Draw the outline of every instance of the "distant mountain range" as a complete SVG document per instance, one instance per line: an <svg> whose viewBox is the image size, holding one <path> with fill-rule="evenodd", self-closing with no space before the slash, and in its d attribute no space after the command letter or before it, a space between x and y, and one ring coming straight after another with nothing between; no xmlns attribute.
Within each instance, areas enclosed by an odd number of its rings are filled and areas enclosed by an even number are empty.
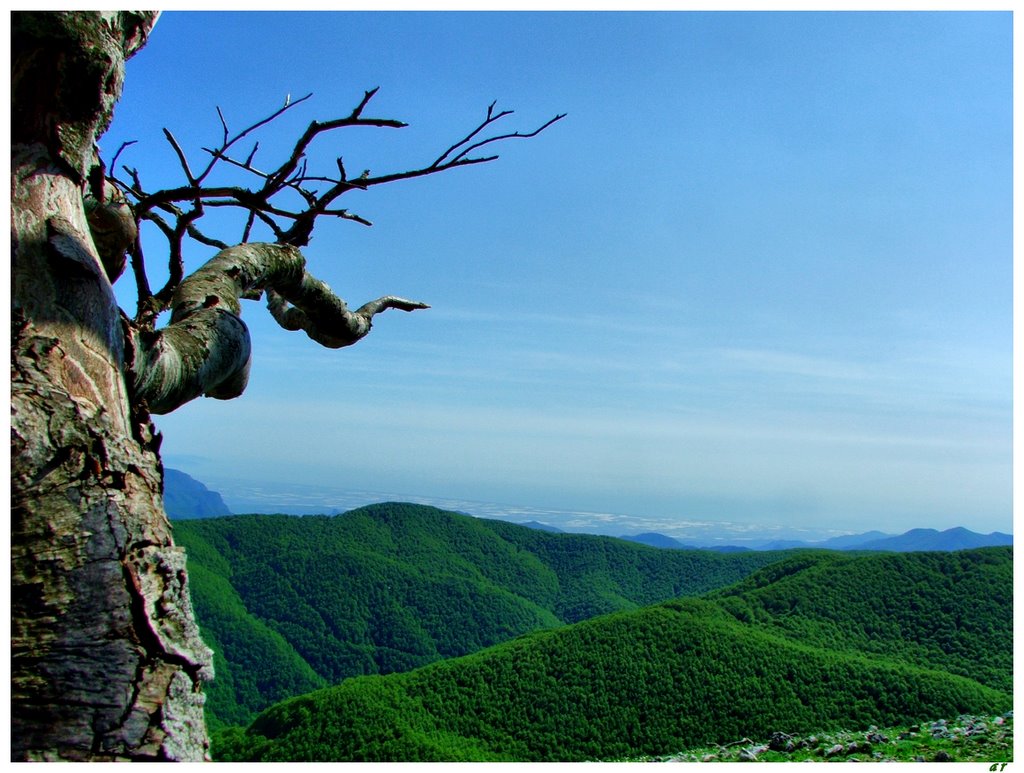
<svg viewBox="0 0 1024 773"><path fill-rule="evenodd" d="M839 536L819 541L783 540L767 540L746 545L716 545L684 543L670 536L655 531L618 537L627 541L664 549L689 550L709 550L722 553L731 553L751 550L768 551L808 548L839 550L865 550L899 552L964 550L980 547L1012 545L1012 535L999 532L979 534L962 527L956 527L941 532L935 529L918 528L899 535L888 534L877 530L858 534ZM166 468L165 473L165 504L169 517L176 520L214 517L232 514L221 495L180 470ZM338 508L305 506L297 509L282 506L281 511L300 515L313 514L339 514ZM518 524L532 529L556 533L565 533L563 529L535 520Z"/></svg>
<svg viewBox="0 0 1024 773"><path fill-rule="evenodd" d="M900 535L892 535L877 531L853 535L845 535L816 542L789 540L771 541L758 546L756 550L784 550L802 548L841 550L904 552L927 551L951 551L987 547L1013 545L1012 535L999 532L979 534L962 527L955 527L944 531L927 528L917 528ZM733 546L705 547L686 544L664 534L649 532L621 538L626 540L659 548L683 550L710 549L725 552L751 550L755 548Z"/></svg>
<svg viewBox="0 0 1024 773"><path fill-rule="evenodd" d="M934 529L919 528L911 530L899 536L873 540L861 544L855 549L864 550L882 550L903 552L912 551L959 550L979 547L1012 545L1012 535L996 532L985 535L979 534L962 527L956 527L940 532Z"/></svg>

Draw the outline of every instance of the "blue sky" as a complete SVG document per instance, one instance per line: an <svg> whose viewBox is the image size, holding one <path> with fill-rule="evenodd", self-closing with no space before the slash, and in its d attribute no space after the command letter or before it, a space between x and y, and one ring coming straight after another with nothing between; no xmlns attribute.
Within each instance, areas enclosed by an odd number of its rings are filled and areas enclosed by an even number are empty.
<svg viewBox="0 0 1024 773"><path fill-rule="evenodd" d="M491 100L514 111L507 128L530 131L558 112L569 116L536 138L502 145L498 162L347 195L341 203L375 223L323 222L305 252L312 270L354 306L388 293L431 303L431 310L378 316L373 333L355 347L332 352L276 327L260 302L244 304L256 351L249 389L235 401L198 400L159 420L166 462L212 484L241 480L624 514L652 519L658 530L686 537L686 522L720 521L826 532L965 526L981 532L1012 529L1012 21L1009 13L767 13L169 12L159 20L148 46L129 64L125 95L102 147L108 158L124 139L139 140L122 157L150 188L171 187L182 179L160 129L167 126L190 153L219 140L218 105L235 129L310 91L314 97L261 136L259 161L269 168L309 121L348 114L368 88L381 87L366 114L408 121L405 130L357 129L328 136L311 159L328 172L341 154L348 169L398 170L426 163L477 124ZM126 308L134 310L134 288L128 275L116 286ZM211 255L201 247L189 253L193 269ZM146 256L154 266L161 242L154 236Z"/></svg>

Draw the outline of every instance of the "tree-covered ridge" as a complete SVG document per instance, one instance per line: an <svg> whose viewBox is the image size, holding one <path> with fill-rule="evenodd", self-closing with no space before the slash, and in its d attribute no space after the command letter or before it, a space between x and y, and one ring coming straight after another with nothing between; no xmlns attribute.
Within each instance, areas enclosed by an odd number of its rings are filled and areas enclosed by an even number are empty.
<svg viewBox="0 0 1024 773"><path fill-rule="evenodd" d="M175 540L187 549L193 602L205 639L215 651L216 680L208 687L207 717L212 726L248 723L255 713L281 699L357 676L408 670L445 658L465 655L530 631L573 623L598 614L635 608L684 595L695 595L728 585L781 557L781 553L720 554L708 552L663 551L607 537L542 532L504 522L484 520L419 505L389 503L360 508L340 516L243 516L175 522Z"/></svg>
<svg viewBox="0 0 1024 773"><path fill-rule="evenodd" d="M763 626L740 622L712 600L681 599L636 611L617 613L559 629L537 632L462 658L440 662L408 673L360 678L279 704L261 714L247 731L231 730L217 737L213 753L221 760L363 760L367 761L472 760L563 761L665 755L685 748L745 737L766 737L776 730L792 732L897 724L925 717L1009 709L1012 696L972 680L878 656L832 650L795 641Z"/></svg>
<svg viewBox="0 0 1024 773"><path fill-rule="evenodd" d="M948 553L916 553L855 556L829 552L801 554L767 567L733 586L709 595L739 620L757 624L796 640L838 651L874 653L921 666L939 668L1009 692L1012 688L1012 548L1006 546Z"/></svg>

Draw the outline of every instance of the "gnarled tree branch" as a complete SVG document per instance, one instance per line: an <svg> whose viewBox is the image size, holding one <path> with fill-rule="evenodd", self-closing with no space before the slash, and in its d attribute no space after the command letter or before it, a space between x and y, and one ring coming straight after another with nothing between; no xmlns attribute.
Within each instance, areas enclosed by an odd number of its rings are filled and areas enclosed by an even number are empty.
<svg viewBox="0 0 1024 773"><path fill-rule="evenodd" d="M137 317L128 324L129 380L136 398L145 402L152 413L166 413L201 395L228 400L241 394L247 383L251 353L250 335L240 316L242 298L256 299L266 293L270 314L286 330L300 330L325 347L338 348L354 344L370 331L374 315L391 308L407 311L429 308L426 304L386 295L353 311L327 285L308 272L299 248L307 244L320 217L346 218L369 226L371 222L334 204L341 195L385 183L429 175L462 166L492 161L498 156L473 157L474 150L513 138L533 137L565 116L559 114L530 133L512 132L485 137L487 129L513 112L489 106L482 122L424 167L373 176L369 170L351 180L340 157L336 161L336 173L321 175L307 173L306 153L317 138L334 130L354 126L402 128L405 122L364 116L364 111L378 90L372 88L346 117L310 123L281 165L264 170L254 165L258 142L241 161L228 154L240 141L310 97L289 101L269 115L232 134L223 113L217 109L223 134L217 148L203 148L211 157L206 167L196 172L172 132L163 130L185 177L185 185L147 193L136 170L125 168L130 180L108 179L132 200L135 219L152 221L168 240L168 282L155 293L149 288L140 240L133 240L132 265L140 294ZM210 207L243 210L242 244L233 247L200 231L196 224ZM182 245L186 236L221 251L190 276L185 277ZM256 186L217 184L211 177L219 162L254 176ZM275 244L248 241L257 224L269 229ZM171 310L170 324L160 330L153 330L159 313ZM282 194L298 194L299 206L287 203Z"/></svg>
<svg viewBox="0 0 1024 773"><path fill-rule="evenodd" d="M312 121L295 143L287 158L277 166L262 170L253 163L259 146L257 142L242 161L228 153L238 142L311 97L289 100L270 114L232 135L222 112L217 109L223 135L217 148L204 148L211 158L205 168L195 173L183 149L169 130L163 131L183 170L185 185L147 193L134 169L125 168L131 182L118 179L115 170L110 180L133 200L136 219L153 221L169 240L171 283L154 295L145 283L140 285L139 324L151 325L155 314L167 308L171 293L182 277L180 259L183 239L187 236L205 244L223 244L200 231L194 223L204 215L204 207L238 208L245 212L242 242L248 242L255 224L267 226L275 242L300 247L308 244L318 217L333 217L370 225L368 220L334 204L340 196L352 190L365 190L376 185L434 174L454 168L493 161L498 155L472 156L473 151L508 139L533 137L564 117L561 113L529 133L512 132L481 138L482 133L513 112L509 110L495 111L495 102L488 106L484 119L472 130L429 163L419 168L373 175L367 170L357 178L349 178L341 157L336 160L336 174L308 174L305 158L314 141L324 134L348 127L404 128L407 124L398 120L364 116L365 109L377 92L377 88L366 91L358 104L347 116L325 121ZM251 188L235 184L215 184L210 178L220 162L253 175L258 184ZM281 194L296 193L301 201L299 208L282 203ZM172 215L176 225L169 225L157 211ZM126 147L127 143L119 148L115 160Z"/></svg>
<svg viewBox="0 0 1024 773"><path fill-rule="evenodd" d="M201 395L227 400L241 395L247 383L251 356L249 331L241 319L241 298L255 299L266 291L271 314L286 330L303 330L315 342L333 349L355 344L371 330L373 316L392 307L406 311L429 308L426 304L386 295L353 311L326 284L307 272L305 259L297 247L252 242L223 250L180 284L171 301L171 319L168 325L155 332L133 329L131 344L130 381L137 399L145 400L151 413L164 414Z"/></svg>

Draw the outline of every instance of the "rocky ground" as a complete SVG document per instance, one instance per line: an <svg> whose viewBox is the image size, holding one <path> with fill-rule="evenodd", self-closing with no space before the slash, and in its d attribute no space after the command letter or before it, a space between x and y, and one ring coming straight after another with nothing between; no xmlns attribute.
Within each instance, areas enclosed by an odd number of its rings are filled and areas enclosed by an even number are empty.
<svg viewBox="0 0 1024 773"><path fill-rule="evenodd" d="M799 736L776 731L769 739L758 742L745 738L726 745L692 750L667 757L648 758L652 761L679 762L796 762L805 761L828 762L975 762L1001 763L1013 761L1013 711L1001 716L961 716L953 720L942 719L929 723L882 729L873 726L858 732L838 732Z"/></svg>

